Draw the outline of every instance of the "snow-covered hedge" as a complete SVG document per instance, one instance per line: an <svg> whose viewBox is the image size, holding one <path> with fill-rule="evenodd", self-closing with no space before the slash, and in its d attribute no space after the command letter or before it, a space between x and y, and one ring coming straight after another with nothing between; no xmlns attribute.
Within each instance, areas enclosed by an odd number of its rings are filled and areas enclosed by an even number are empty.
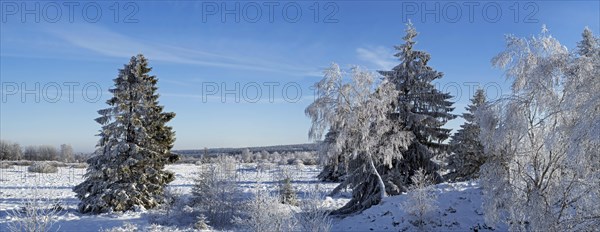
<svg viewBox="0 0 600 232"><path fill-rule="evenodd" d="M52 164L47 162L34 162L30 167L29 165L28 170L29 172L42 173L54 173L58 172L58 168Z"/></svg>
<svg viewBox="0 0 600 232"><path fill-rule="evenodd" d="M10 163L6 162L0 162L0 169L9 169L13 167L14 166Z"/></svg>

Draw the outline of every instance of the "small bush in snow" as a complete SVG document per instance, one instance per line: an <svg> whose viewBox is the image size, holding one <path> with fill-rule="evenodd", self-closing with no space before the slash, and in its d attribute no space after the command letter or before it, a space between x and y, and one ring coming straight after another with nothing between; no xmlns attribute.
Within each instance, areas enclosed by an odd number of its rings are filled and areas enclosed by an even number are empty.
<svg viewBox="0 0 600 232"><path fill-rule="evenodd" d="M210 222L212 226L221 227L230 225L232 218L237 214L240 201L239 187L236 182L236 171L232 169L231 163L225 162L219 162L215 164L202 166L199 174L192 190L193 200L193 204L201 213L205 215Z"/></svg>
<svg viewBox="0 0 600 232"><path fill-rule="evenodd" d="M302 160L294 158L291 158L287 160L287 164L290 165L294 165L302 162Z"/></svg>
<svg viewBox="0 0 600 232"><path fill-rule="evenodd" d="M28 170L29 172L42 173L54 173L58 172L58 168L55 166L47 162L34 162L30 167L29 165Z"/></svg>
<svg viewBox="0 0 600 232"><path fill-rule="evenodd" d="M275 167L274 166L272 163L266 162L261 161L256 164L256 168L259 173L263 173L268 171Z"/></svg>
<svg viewBox="0 0 600 232"><path fill-rule="evenodd" d="M235 177L237 174L237 166L238 162L236 161L234 157L228 156L220 156L218 157L217 157L214 163L217 165L220 171L227 175Z"/></svg>
<svg viewBox="0 0 600 232"><path fill-rule="evenodd" d="M306 166L302 163L299 163L295 164L296 169L299 171L303 170L305 167Z"/></svg>
<svg viewBox="0 0 600 232"><path fill-rule="evenodd" d="M279 182L279 193L280 203L285 204L296 206L298 205L297 195L297 191L296 190L292 185L292 181L294 177L290 171L289 169L284 168L279 170L279 176L277 181Z"/></svg>
<svg viewBox="0 0 600 232"><path fill-rule="evenodd" d="M246 215L242 217L235 216L233 222L244 230L257 232L268 231L277 231L281 232L286 231L296 231L297 220L295 219L293 210L292 210L291 206L279 203L278 197L270 195L266 190L258 190L256 193L254 198L247 203Z"/></svg>
<svg viewBox="0 0 600 232"><path fill-rule="evenodd" d="M22 208L7 211L8 216L12 219L7 224L8 230L12 232L27 232L50 231L61 212L63 208L61 207L59 202L54 201L47 198L40 198L37 189L33 189L33 194L31 198L25 199L22 203Z"/></svg>
<svg viewBox="0 0 600 232"><path fill-rule="evenodd" d="M411 178L413 185L409 189L406 200L403 204L404 210L409 214L416 218L415 225L419 227L419 229L423 230L426 223L426 220L431 212L437 210L437 203L436 205L437 195L433 191L432 185L432 181L428 175L426 175L424 169L419 169Z"/></svg>
<svg viewBox="0 0 600 232"><path fill-rule="evenodd" d="M166 226L154 224L150 224L150 225L144 228L143 226L137 225L128 222L123 224L123 225L119 227L115 227L107 229L102 229L99 231L106 232L193 232L198 231L191 228L181 228L173 226Z"/></svg>
<svg viewBox="0 0 600 232"><path fill-rule="evenodd" d="M194 228L198 230L210 230L211 228L208 224L209 222L207 218L202 214L201 215L197 217L197 221L194 225Z"/></svg>
<svg viewBox="0 0 600 232"><path fill-rule="evenodd" d="M279 165L287 165L288 163L286 159L281 159L276 163Z"/></svg>
<svg viewBox="0 0 600 232"><path fill-rule="evenodd" d="M324 193L320 191L318 185L313 189L311 189L300 203L299 205L300 209L300 212L296 214L296 218L301 231L322 232L327 232L331 230L332 222L329 216L330 212L322 206L323 199L321 197L325 195Z"/></svg>
<svg viewBox="0 0 600 232"><path fill-rule="evenodd" d="M109 229L105 229L101 231L103 232L128 232L139 231L138 226L134 224L127 222L122 225L124 226L118 227L114 227Z"/></svg>
<svg viewBox="0 0 600 232"><path fill-rule="evenodd" d="M13 168L13 165L11 163L5 162L0 162L0 169L8 169Z"/></svg>
<svg viewBox="0 0 600 232"><path fill-rule="evenodd" d="M182 194L180 190L176 189L167 188L164 193L165 199L165 203L160 206L159 208L151 213L149 221L152 223L155 223L162 226L185 226L190 227L194 222L194 210L189 206L190 204L189 199Z"/></svg>
<svg viewBox="0 0 600 232"><path fill-rule="evenodd" d="M303 162L304 165L316 165L318 164L317 159L313 158L306 158L308 159L304 159Z"/></svg>
<svg viewBox="0 0 600 232"><path fill-rule="evenodd" d="M291 183L291 178L287 177L280 182L279 190L280 196L280 203L297 206L298 204L296 191L293 187Z"/></svg>

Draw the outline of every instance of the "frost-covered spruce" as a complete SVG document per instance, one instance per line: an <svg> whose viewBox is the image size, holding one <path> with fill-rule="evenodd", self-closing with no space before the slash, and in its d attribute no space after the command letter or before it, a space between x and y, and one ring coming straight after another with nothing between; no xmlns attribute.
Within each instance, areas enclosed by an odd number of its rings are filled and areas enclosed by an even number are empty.
<svg viewBox="0 0 600 232"><path fill-rule="evenodd" d="M110 91L114 96L106 102L111 107L97 111L101 116L95 120L103 126L99 134L100 138L95 155L86 161L89 165L86 176L86 180L73 189L80 201L79 210L84 213L98 213L114 211L126 211L139 207L152 208L163 202L163 188L174 179L173 173L164 170L164 166L177 158L169 152L175 139L172 128L164 125L176 115L163 112L163 107L158 105L157 80L155 76L149 75L151 70L145 57L141 54L131 58L130 62L120 69L118 77L114 79L115 86Z"/></svg>
<svg viewBox="0 0 600 232"><path fill-rule="evenodd" d="M320 162L324 164L323 169L318 176L319 179L323 181L340 182L344 180L347 173L348 163L348 158L342 154L345 152L336 152L335 144L337 137L337 133L333 126L325 136L325 139L320 143L318 151L318 156L324 158Z"/></svg>
<svg viewBox="0 0 600 232"><path fill-rule="evenodd" d="M397 109L400 123L403 130L412 131L415 136L407 151L402 154L403 158L400 162L396 162L388 175L394 176L394 182L400 191L405 191L407 186L411 184L411 177L420 167L437 182L442 181L437 171L440 167L431 160L435 156L441 154L448 149L448 145L443 143L449 136L451 130L442 127L446 122L457 117L449 112L453 111L452 103L448 100L453 97L448 93L443 93L436 89L432 82L443 77L443 73L437 71L428 65L431 56L426 52L413 49L417 32L409 21L404 39L405 43L395 47L398 52L394 55L402 62L389 71L379 71L389 82L394 83L399 92Z"/></svg>
<svg viewBox="0 0 600 232"><path fill-rule="evenodd" d="M452 153L448 158L448 168L451 172L445 176L445 179L460 181L472 179L478 177L479 169L481 165L486 161L483 152L484 148L479 139L480 129L474 115L477 109L485 104L486 100L483 89L478 89L471 100L471 104L466 107L467 112L463 113L462 117L466 121L457 132L452 137L450 142Z"/></svg>
<svg viewBox="0 0 600 232"><path fill-rule="evenodd" d="M596 37L594 36L592 31L588 28L586 27L583 32L582 35L582 39L581 41L577 43L577 53L581 56L590 58L595 56L599 56L600 50L599 52L598 47L600 44L600 40Z"/></svg>
<svg viewBox="0 0 600 232"><path fill-rule="evenodd" d="M280 199L280 203L285 204L297 206L298 204L297 195L296 191L292 185L291 182L292 181L290 177L286 177L285 179L281 180L281 182L279 188Z"/></svg>

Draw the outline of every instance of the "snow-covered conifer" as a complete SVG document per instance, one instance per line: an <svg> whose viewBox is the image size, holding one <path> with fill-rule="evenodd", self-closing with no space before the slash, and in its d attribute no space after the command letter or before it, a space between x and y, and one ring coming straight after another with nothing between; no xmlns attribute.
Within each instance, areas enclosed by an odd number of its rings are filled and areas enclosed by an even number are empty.
<svg viewBox="0 0 600 232"><path fill-rule="evenodd" d="M597 56L600 51L598 50L598 46L600 46L600 39L594 36L592 31L587 27L583 31L582 35L582 39L581 41L577 43L577 51L580 56L589 57Z"/></svg>
<svg viewBox="0 0 600 232"><path fill-rule="evenodd" d="M406 34L403 38L404 44L394 47L398 52L394 55L399 58L400 63L389 71L378 71L386 80L394 84L396 89L399 93L397 99L396 111L399 118L398 123L402 130L411 131L416 138L412 141L407 151L403 152L403 159L395 163L389 174L392 178L399 191L406 191L406 187L411 184L411 177L415 171L421 168L437 182L441 181L441 177L437 172L439 166L431 160L434 156L439 155L446 151L449 146L442 142L449 137L451 130L442 127L446 122L457 117L449 112L453 111L452 103L448 100L453 97L448 93L443 93L436 89L432 82L443 77L443 73L437 71L428 65L431 58L429 54L423 51L414 50L415 38L418 33L410 21L407 25Z"/></svg>
<svg viewBox="0 0 600 232"><path fill-rule="evenodd" d="M318 176L319 180L325 181L340 182L344 180L347 173L348 163L347 156L342 155L345 152L336 152L335 144L337 137L337 133L333 126L331 127L325 136L325 139L319 144L318 151L318 155L321 160L319 162L323 165L323 169Z"/></svg>
<svg viewBox="0 0 600 232"><path fill-rule="evenodd" d="M279 182L279 193L280 203L285 204L297 206L298 202L297 191L292 184L294 177L290 169L286 168L281 168L279 171L279 175L275 181Z"/></svg>
<svg viewBox="0 0 600 232"><path fill-rule="evenodd" d="M112 211L123 211L130 210L136 207L152 208L163 202L163 191L165 186L174 179L174 175L170 172L164 170L164 166L177 157L169 153L175 137L172 128L164 125L174 117L174 113L163 113L163 107L158 105L158 96L155 92L157 80L155 76L148 75L151 69L148 65L146 58L141 54L131 58L130 62L120 69L118 77L114 79L115 87L109 91L114 95L107 102L110 108L99 110L100 117L95 120L102 125L99 136L101 137L94 156L86 160L89 165L86 176L86 180L73 188L80 201L79 210L85 213L98 213Z"/></svg>
<svg viewBox="0 0 600 232"><path fill-rule="evenodd" d="M448 159L448 169L450 169L450 173L445 176L445 179L460 181L467 180L478 177L479 169L481 165L485 162L485 158L483 154L483 147L479 140L480 129L475 119L474 113L476 112L477 108L485 104L486 101L483 89L478 89L471 100L471 104L466 107L467 112L463 113L462 117L466 121L457 132L452 137L450 143L452 152Z"/></svg>

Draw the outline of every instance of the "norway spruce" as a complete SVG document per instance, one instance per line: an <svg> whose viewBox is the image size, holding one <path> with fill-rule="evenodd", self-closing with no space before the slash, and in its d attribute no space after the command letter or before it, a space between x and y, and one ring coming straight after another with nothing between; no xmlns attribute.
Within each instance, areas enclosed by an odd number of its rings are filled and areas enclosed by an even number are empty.
<svg viewBox="0 0 600 232"><path fill-rule="evenodd" d="M344 180L347 173L348 164L348 160L346 156L343 156L344 152L336 152L335 144L337 138L337 134L336 130L331 127L325 136L325 138L320 144L318 151L320 157L327 157L323 160L324 165L323 169L317 177L323 181L340 182Z"/></svg>
<svg viewBox="0 0 600 232"><path fill-rule="evenodd" d="M471 100L471 104L466 107L467 112L463 113L462 117L466 121L457 132L452 136L450 144L452 152L448 160L448 169L450 169L450 173L445 176L446 179L460 181L472 179L478 177L480 167L485 161L484 148L479 139L480 132L480 128L474 115L479 107L483 107L486 102L485 94L482 89L478 89Z"/></svg>
<svg viewBox="0 0 600 232"><path fill-rule="evenodd" d="M443 127L446 122L457 117L449 112L453 111L452 103L449 99L453 97L447 93L443 93L436 89L432 82L443 77L443 73L437 71L428 65L431 58L429 54L423 51L413 50L415 43L414 38L418 35L416 30L410 22L407 26L404 44L395 47L397 51L395 55L401 62L390 71L378 71L386 79L395 84L396 88L399 92L397 104L400 119L398 121L403 129L410 131L416 136L406 151L402 152L402 159L394 164L394 168L389 170L389 175L394 176L393 181L401 191L405 191L407 185L412 184L411 177L418 169L422 168L426 174L432 176L435 182L442 181L437 171L440 167L430 159L448 150L448 145L443 143L449 136L451 130Z"/></svg>
<svg viewBox="0 0 600 232"><path fill-rule="evenodd" d="M151 209L163 202L163 191L165 186L174 179L173 173L164 170L165 165L174 161L178 157L170 153L174 140L174 133L171 127L165 126L176 114L163 112L163 106L158 105L157 82L156 77L149 74L151 70L145 57L141 54L131 58L130 62L120 69L118 76L114 80L114 88L109 90L114 96L106 102L110 107L97 111L101 116L95 120L102 126L99 134L100 138L95 155L86 161L89 165L85 175L86 180L73 188L76 195L81 201L79 205L79 210L84 213L98 213L114 211L124 211L141 208Z"/></svg>

